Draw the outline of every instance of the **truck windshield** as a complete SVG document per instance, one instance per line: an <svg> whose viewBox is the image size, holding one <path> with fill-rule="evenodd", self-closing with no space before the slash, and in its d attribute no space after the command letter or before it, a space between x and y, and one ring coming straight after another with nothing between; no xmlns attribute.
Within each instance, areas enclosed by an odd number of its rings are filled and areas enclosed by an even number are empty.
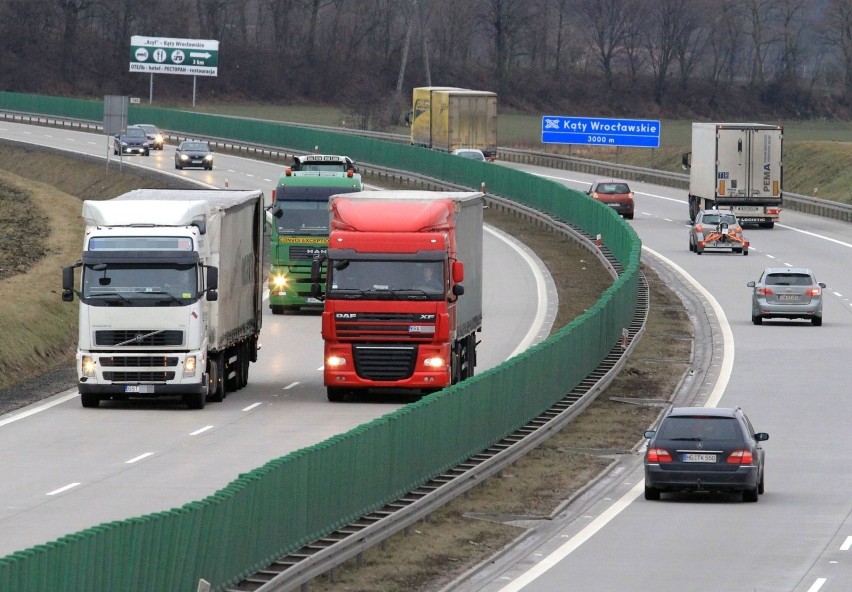
<svg viewBox="0 0 852 592"><path fill-rule="evenodd" d="M417 299L442 299L447 291L443 261L353 260L332 261L329 267L329 298L348 298Z"/></svg>
<svg viewBox="0 0 852 592"><path fill-rule="evenodd" d="M280 235L293 234L327 236L329 232L329 215L327 202L317 201L290 201L280 200L278 204L281 210L281 216L275 218L277 231Z"/></svg>
<svg viewBox="0 0 852 592"><path fill-rule="evenodd" d="M198 291L197 280L197 269L195 265L164 265L88 264L83 267L82 284L82 296L91 305L113 305L117 303L150 306L170 306L187 304L197 298Z"/></svg>

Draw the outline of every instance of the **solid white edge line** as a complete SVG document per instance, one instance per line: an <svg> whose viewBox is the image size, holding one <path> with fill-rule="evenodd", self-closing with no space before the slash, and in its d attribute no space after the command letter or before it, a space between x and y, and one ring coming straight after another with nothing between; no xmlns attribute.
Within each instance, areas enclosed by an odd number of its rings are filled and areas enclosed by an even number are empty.
<svg viewBox="0 0 852 592"><path fill-rule="evenodd" d="M588 540L636 499L644 489L644 481L640 481L578 533L533 567L514 580L511 584L500 588L499 592L517 592L557 564ZM707 407L715 407L723 394L732 372L734 353L734 345L732 331L721 307L712 295L693 277L682 268L659 253L643 245L643 250L664 262L677 272L687 282L707 299L716 315L722 331L723 339L723 358L718 380L706 404Z"/></svg>
<svg viewBox="0 0 852 592"><path fill-rule="evenodd" d="M151 456L155 453L152 452L147 452L140 455L129 460L125 461L125 464L132 464L150 456Z"/></svg>
<svg viewBox="0 0 852 592"><path fill-rule="evenodd" d="M3 426L13 422L30 416L42 411L70 400L79 396L76 387L69 394L63 395L47 403L33 407L27 410L10 416L1 420L0 421L0 426Z"/></svg>

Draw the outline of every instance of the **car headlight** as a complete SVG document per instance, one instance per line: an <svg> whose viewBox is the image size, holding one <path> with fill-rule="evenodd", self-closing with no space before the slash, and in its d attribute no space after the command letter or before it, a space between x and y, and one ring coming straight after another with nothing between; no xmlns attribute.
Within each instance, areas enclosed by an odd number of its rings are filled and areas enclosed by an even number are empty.
<svg viewBox="0 0 852 592"><path fill-rule="evenodd" d="M213 157L212 155L208 155L204 157L205 162L206 161L212 161Z"/></svg>
<svg viewBox="0 0 852 592"><path fill-rule="evenodd" d="M92 378L96 376L95 367L95 362L93 356L82 356L82 373L84 377L88 378Z"/></svg>
<svg viewBox="0 0 852 592"><path fill-rule="evenodd" d="M180 160L184 161L189 159L189 157L185 155L181 154L179 157Z"/></svg>

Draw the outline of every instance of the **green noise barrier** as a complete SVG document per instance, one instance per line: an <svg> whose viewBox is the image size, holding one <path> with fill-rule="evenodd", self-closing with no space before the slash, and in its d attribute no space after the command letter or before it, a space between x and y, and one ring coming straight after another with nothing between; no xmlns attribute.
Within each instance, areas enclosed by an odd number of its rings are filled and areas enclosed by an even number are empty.
<svg viewBox="0 0 852 592"><path fill-rule="evenodd" d="M270 122L135 106L128 111L131 123L151 122L168 131L307 152L319 145L324 153L348 154L357 161L413 172L478 189L484 181L489 192L547 213L594 236L599 233L624 270L593 307L545 341L490 370L339 435L271 461L241 476L209 497L167 511L106 523L0 558L0 590L20 592L158 592L195 591L202 577L217 591L234 584L278 558L324 536L416 488L516 430L574 389L608 354L634 317L638 287L641 243L632 228L607 207L556 182L490 163L480 163L417 147ZM102 121L102 102L1 92L0 109Z"/></svg>

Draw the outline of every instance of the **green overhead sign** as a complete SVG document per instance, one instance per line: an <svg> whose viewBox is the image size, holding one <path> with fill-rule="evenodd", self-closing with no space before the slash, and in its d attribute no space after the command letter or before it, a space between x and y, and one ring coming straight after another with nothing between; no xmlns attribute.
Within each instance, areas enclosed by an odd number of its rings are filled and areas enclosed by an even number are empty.
<svg viewBox="0 0 852 592"><path fill-rule="evenodd" d="M219 42L214 40L201 40L166 38L153 38L142 36L132 36L130 52L130 72L192 75L205 76L217 76L218 70L218 50Z"/></svg>

